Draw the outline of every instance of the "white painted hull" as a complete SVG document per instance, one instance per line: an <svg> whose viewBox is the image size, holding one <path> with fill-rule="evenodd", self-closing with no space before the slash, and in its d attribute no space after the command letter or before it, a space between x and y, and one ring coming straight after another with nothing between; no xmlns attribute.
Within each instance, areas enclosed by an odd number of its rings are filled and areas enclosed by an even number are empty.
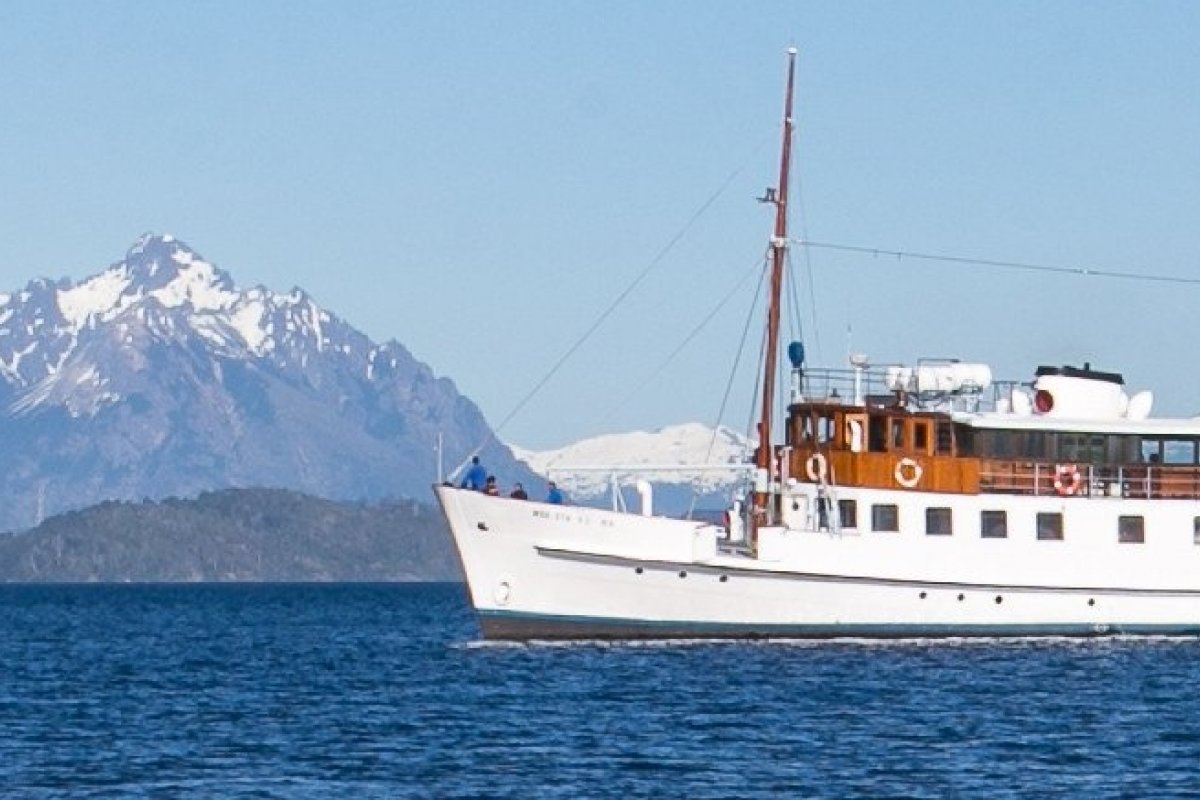
<svg viewBox="0 0 1200 800"><path fill-rule="evenodd" d="M695 522L497 498L444 486L435 488L449 523L485 637L502 639L585 638L1081 635L1125 633L1200 634L1200 551L1191 534L1200 503L1090 498L963 496L858 489L861 502L899 502L902 532L815 531L806 487L788 499L788 526L761 530L757 557L720 549L721 529ZM958 523L952 536L928 536L913 523L928 505L952 506ZM1006 539L983 539L970 524L981 508L1007 508L1012 527ZM1052 508L1065 514L1064 541L1037 541L1033 527L1015 524ZM1146 514L1146 543L1118 544L1114 526L1117 514Z"/></svg>

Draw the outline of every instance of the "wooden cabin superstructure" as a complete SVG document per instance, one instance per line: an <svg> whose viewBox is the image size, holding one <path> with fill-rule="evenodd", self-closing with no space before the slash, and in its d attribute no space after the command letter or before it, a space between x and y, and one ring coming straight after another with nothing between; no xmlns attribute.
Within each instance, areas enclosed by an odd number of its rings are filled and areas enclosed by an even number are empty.
<svg viewBox="0 0 1200 800"><path fill-rule="evenodd" d="M854 390L853 385L901 384L905 368L892 368L890 382L886 372L826 371L797 380L827 387L812 395L799 392L789 407L785 443L776 453L786 461L786 478L831 486L958 494L1056 495L1066 497L1200 499L1200 419L1148 419L1150 395L1125 397L1121 375L1074 367L1040 367L1032 383L1005 382L992 387L990 401L984 401L985 382L949 390L908 392L903 388L872 394ZM957 364L915 368L933 376L954 374ZM1093 402L1096 391L1110 395L1109 402ZM1059 397L1067 397L1067 408L1062 411ZM1046 389L1047 380L1058 384Z"/></svg>

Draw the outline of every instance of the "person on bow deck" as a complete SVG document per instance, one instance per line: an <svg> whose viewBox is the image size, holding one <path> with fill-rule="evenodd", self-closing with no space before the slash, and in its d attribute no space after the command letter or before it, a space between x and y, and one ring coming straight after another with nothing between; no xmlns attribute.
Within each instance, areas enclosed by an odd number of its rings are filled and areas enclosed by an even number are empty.
<svg viewBox="0 0 1200 800"><path fill-rule="evenodd" d="M548 492L546 502L550 504L564 504L565 500L565 496L557 486L555 482L551 481L548 484Z"/></svg>
<svg viewBox="0 0 1200 800"><path fill-rule="evenodd" d="M478 456L473 456L471 461L472 465L464 476L459 488L468 488L477 491L483 491L485 487L487 476L487 472L481 463Z"/></svg>
<svg viewBox="0 0 1200 800"><path fill-rule="evenodd" d="M520 482L517 482L509 496L513 499L526 500L528 499L528 495Z"/></svg>
<svg viewBox="0 0 1200 800"><path fill-rule="evenodd" d="M483 492L487 495L492 496L499 496L500 493L495 476L487 476L485 484Z"/></svg>

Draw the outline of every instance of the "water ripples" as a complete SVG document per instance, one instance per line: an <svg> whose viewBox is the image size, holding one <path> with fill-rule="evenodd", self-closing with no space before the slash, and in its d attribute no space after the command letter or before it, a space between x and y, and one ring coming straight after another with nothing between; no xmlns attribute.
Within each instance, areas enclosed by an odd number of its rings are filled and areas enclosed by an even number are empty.
<svg viewBox="0 0 1200 800"><path fill-rule="evenodd" d="M1198 639L810 641L481 644L459 586L203 586L1 587L0 782L7 797L227 797L231 798L576 797L1186 797L1200 780L1200 703L1195 698L1200 647Z"/></svg>

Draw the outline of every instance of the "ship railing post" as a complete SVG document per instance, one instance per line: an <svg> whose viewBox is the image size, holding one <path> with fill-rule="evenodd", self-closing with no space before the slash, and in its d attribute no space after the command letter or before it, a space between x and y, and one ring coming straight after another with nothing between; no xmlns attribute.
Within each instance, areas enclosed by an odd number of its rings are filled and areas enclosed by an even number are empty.
<svg viewBox="0 0 1200 800"><path fill-rule="evenodd" d="M1034 462L1034 489L1033 493L1036 497L1040 495L1041 476L1040 463Z"/></svg>

